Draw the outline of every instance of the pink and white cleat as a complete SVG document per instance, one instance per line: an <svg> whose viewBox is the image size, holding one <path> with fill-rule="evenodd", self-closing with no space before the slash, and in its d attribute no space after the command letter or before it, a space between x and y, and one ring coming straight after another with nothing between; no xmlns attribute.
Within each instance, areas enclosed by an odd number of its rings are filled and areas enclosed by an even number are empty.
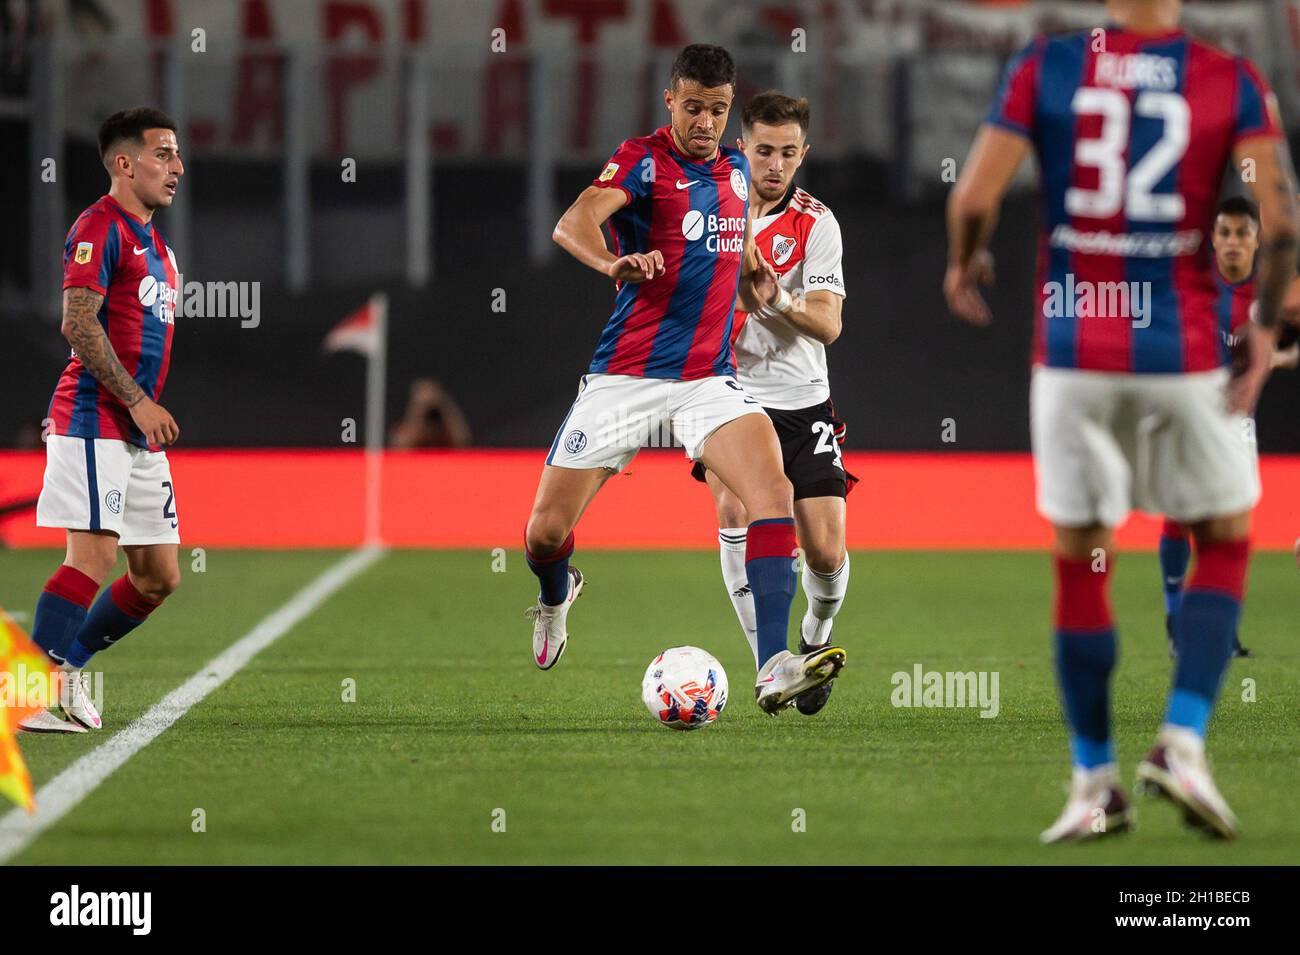
<svg viewBox="0 0 1300 955"><path fill-rule="evenodd" d="M1181 727L1165 725L1159 732L1156 745L1137 766L1137 790L1167 799L1181 810L1185 824L1214 838L1228 840L1236 838L1240 831L1239 822L1215 785L1206 759L1203 740L1191 730Z"/></svg>
<svg viewBox="0 0 1300 955"><path fill-rule="evenodd" d="M532 653L534 664L541 670L549 670L559 662L567 644L566 620L569 608L581 593L584 585L584 577L576 567L569 566L568 570L570 581L569 592L564 602L556 607L541 604L540 598L534 606L527 609L526 614L534 619Z"/></svg>
<svg viewBox="0 0 1300 955"><path fill-rule="evenodd" d="M1117 767L1112 763L1089 770L1074 766L1067 804L1058 819L1039 836L1043 844L1088 841L1112 834L1128 831L1134 824L1133 815L1123 791L1120 787Z"/></svg>
<svg viewBox="0 0 1300 955"><path fill-rule="evenodd" d="M93 702L85 673L80 669L65 663L60 665L62 676L60 692L60 709L73 721L90 730L102 730L102 720Z"/></svg>

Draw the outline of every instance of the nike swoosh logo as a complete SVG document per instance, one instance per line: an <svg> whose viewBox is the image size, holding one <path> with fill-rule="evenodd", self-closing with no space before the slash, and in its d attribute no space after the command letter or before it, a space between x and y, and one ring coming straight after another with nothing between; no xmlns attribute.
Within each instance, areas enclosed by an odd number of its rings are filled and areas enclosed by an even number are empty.
<svg viewBox="0 0 1300 955"><path fill-rule="evenodd" d="M147 250L147 248L133 248L133 255L139 255L144 254Z"/></svg>
<svg viewBox="0 0 1300 955"><path fill-rule="evenodd" d="M691 188L697 182L688 180L684 181L680 180L675 183L677 190L683 190Z"/></svg>
<svg viewBox="0 0 1300 955"><path fill-rule="evenodd" d="M540 666L545 664L547 657L547 647L544 641L542 652L536 656L536 663Z"/></svg>
<svg viewBox="0 0 1300 955"><path fill-rule="evenodd" d="M172 521L170 526L174 529L178 527L178 522L176 521Z"/></svg>
<svg viewBox="0 0 1300 955"><path fill-rule="evenodd" d="M763 684L771 683L776 679L774 674L768 677L758 681L758 683Z"/></svg>

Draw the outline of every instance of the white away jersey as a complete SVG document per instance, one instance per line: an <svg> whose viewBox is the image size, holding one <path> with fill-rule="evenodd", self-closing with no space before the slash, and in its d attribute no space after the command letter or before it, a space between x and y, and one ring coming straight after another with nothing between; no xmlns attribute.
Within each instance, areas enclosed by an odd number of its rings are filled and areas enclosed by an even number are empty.
<svg viewBox="0 0 1300 955"><path fill-rule="evenodd" d="M765 407L783 410L801 409L826 402L830 394L824 345L798 331L779 313L767 306L750 315L737 310L734 343L738 379L743 388ZM770 214L754 220L754 233L759 253L777 271L782 287L795 296L823 290L846 296L842 267L842 242L840 229L831 211L797 186Z"/></svg>

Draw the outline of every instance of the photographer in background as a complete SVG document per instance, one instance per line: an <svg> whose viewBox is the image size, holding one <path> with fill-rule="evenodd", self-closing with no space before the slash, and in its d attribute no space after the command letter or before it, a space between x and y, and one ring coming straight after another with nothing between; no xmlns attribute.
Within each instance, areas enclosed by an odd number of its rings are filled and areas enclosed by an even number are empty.
<svg viewBox="0 0 1300 955"><path fill-rule="evenodd" d="M404 418L390 429L389 446L394 449L405 450L420 448L462 448L471 445L471 430L459 406L434 378L422 378L412 382Z"/></svg>

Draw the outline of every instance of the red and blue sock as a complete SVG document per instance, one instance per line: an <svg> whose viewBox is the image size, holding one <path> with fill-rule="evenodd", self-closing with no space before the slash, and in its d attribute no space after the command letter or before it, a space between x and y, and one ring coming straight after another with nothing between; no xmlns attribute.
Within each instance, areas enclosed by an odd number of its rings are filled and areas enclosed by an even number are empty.
<svg viewBox="0 0 1300 955"><path fill-rule="evenodd" d="M49 579L37 601L32 628L32 640L56 663L63 663L70 645L83 625L99 587L96 581L73 567L61 565Z"/></svg>
<svg viewBox="0 0 1300 955"><path fill-rule="evenodd" d="M788 648L788 632L790 612L797 586L796 561L797 543L793 518L770 518L749 523L746 537L745 568L754 603L757 632L758 664L760 669L771 657Z"/></svg>
<svg viewBox="0 0 1300 955"><path fill-rule="evenodd" d="M1174 679L1165 717L1166 723L1188 728L1204 737L1222 679L1232 655L1241 609L1249 556L1249 539L1199 544L1195 569L1184 594L1174 625L1178 653Z"/></svg>
<svg viewBox="0 0 1300 955"><path fill-rule="evenodd" d="M1166 611L1167 615L1174 615L1179 608L1183 592L1183 585L1191 554L1190 540L1186 528L1182 525L1166 518L1163 524L1159 541L1158 550L1164 592Z"/></svg>
<svg viewBox="0 0 1300 955"><path fill-rule="evenodd" d="M68 646L66 657L68 664L77 667L84 667L93 655L113 644L140 625L159 606L160 602L139 592L125 574L99 596L87 615L75 638Z"/></svg>
<svg viewBox="0 0 1300 955"><path fill-rule="evenodd" d="M1064 712L1069 728L1073 763L1088 770L1113 762L1114 754L1110 731L1109 680L1117 659L1117 643L1108 593L1109 567L1095 572L1089 559L1073 559L1057 555L1054 559L1057 587L1055 607L1055 664Z"/></svg>
<svg viewBox="0 0 1300 955"><path fill-rule="evenodd" d="M569 590L569 560L574 551L575 543L574 535L572 531L558 550L550 555L539 557L525 547L527 564L540 581L540 601L544 606L558 606L566 601Z"/></svg>

